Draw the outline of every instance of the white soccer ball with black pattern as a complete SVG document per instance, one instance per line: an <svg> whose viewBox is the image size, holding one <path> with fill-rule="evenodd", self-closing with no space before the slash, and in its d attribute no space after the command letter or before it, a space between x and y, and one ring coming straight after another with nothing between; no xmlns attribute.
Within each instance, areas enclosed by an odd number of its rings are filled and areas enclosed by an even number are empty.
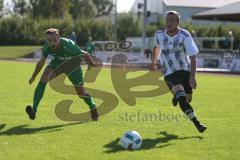
<svg viewBox="0 0 240 160"><path fill-rule="evenodd" d="M129 150L137 150L141 148L142 143L142 139L140 135L137 131L128 131L121 137L120 144L124 149Z"/></svg>

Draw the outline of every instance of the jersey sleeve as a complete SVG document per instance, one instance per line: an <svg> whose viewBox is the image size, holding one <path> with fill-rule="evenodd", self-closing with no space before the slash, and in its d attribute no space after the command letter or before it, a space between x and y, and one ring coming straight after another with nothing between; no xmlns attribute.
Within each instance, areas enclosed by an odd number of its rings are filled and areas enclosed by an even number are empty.
<svg viewBox="0 0 240 160"><path fill-rule="evenodd" d="M71 49L74 53L74 55L81 55L82 57L82 53L83 54L81 49L76 43L71 40L70 40L69 44L70 42L70 47Z"/></svg>
<svg viewBox="0 0 240 160"><path fill-rule="evenodd" d="M184 41L184 45L186 50L186 52L188 55L189 56L197 55L199 52L199 50L196 45L191 35L190 35L186 37Z"/></svg>
<svg viewBox="0 0 240 160"><path fill-rule="evenodd" d="M49 50L47 46L45 44L42 49L42 56L46 58L47 58L49 54Z"/></svg>

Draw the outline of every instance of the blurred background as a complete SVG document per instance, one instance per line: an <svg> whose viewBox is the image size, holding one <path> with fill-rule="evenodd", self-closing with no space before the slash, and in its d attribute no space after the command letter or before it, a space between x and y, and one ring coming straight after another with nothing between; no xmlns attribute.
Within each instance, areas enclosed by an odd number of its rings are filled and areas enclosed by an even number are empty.
<svg viewBox="0 0 240 160"><path fill-rule="evenodd" d="M45 44L44 30L51 27L60 29L61 36L69 38L73 40L85 50L90 38L95 47L94 54L103 60L106 64L111 63L111 55L121 52L128 54L128 61L131 63L145 64L150 62L153 44L153 39L154 33L158 30L164 29L165 12L169 10L177 10L181 15L181 27L190 31L196 43L200 50L198 57L198 71L236 73L240 73L240 0L217 0L213 1L205 0L107 0L0 0L0 59L32 60L37 59L41 56L41 45Z"/></svg>

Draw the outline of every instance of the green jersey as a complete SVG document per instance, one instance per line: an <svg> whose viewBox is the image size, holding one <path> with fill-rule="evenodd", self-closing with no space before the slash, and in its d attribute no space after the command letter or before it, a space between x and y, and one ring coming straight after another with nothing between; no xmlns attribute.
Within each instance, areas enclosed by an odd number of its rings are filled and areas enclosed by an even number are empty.
<svg viewBox="0 0 240 160"><path fill-rule="evenodd" d="M47 67L51 68L51 69L55 70L56 73L59 74L63 71L66 73L71 82L75 85L82 85L84 84L83 80L83 76L81 66L80 66L69 73L68 71L60 70L57 70L58 67L65 62L73 57L80 55L82 58L82 52L81 50L76 43L69 39L64 38L60 38L60 48L54 49L50 47L49 46L47 43L43 46L42 51L42 53L43 57L47 58L49 54L50 55L54 57L53 58Z"/></svg>
<svg viewBox="0 0 240 160"><path fill-rule="evenodd" d="M49 54L50 55L54 57L54 60L64 60L69 59L73 57L78 55L82 56L82 52L81 50L76 43L69 39L64 38L60 38L60 48L54 49L49 46L48 43L45 44L42 49L42 53L43 57L47 58Z"/></svg>

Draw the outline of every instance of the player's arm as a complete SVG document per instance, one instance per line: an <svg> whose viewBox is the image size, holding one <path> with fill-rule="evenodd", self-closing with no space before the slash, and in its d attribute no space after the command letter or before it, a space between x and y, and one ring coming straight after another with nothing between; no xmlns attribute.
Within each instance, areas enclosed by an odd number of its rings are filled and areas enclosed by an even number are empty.
<svg viewBox="0 0 240 160"><path fill-rule="evenodd" d="M187 53L191 61L190 64L190 78L189 82L191 87L195 89L196 89L197 85L196 76L195 78L196 70L196 56L199 52L199 51L193 39L190 34L189 32L189 36L187 36L184 42L184 43L186 50Z"/></svg>
<svg viewBox="0 0 240 160"><path fill-rule="evenodd" d="M156 45L153 49L152 63L158 64L157 63L158 59L160 55L160 48L157 46Z"/></svg>
<svg viewBox="0 0 240 160"><path fill-rule="evenodd" d="M154 71L157 64L158 57L160 56L160 48L155 46L153 49L152 60L151 61L150 68L148 68L152 71Z"/></svg>
<svg viewBox="0 0 240 160"><path fill-rule="evenodd" d="M37 62L37 63L34 71L30 79L29 80L29 84L31 85L39 73L43 67L45 63L46 59L44 56Z"/></svg>
<svg viewBox="0 0 240 160"><path fill-rule="evenodd" d="M191 67L190 65L191 69L190 71L191 73L191 77L195 77L196 69L196 55L194 55L190 57L191 63Z"/></svg>
<svg viewBox="0 0 240 160"><path fill-rule="evenodd" d="M83 50L81 50L82 54L83 54L83 58L84 58L87 64L93 67L95 67L99 65L93 61L89 53Z"/></svg>
<svg viewBox="0 0 240 160"><path fill-rule="evenodd" d="M79 47L76 43L73 43L73 48L76 52L77 53L81 55L82 55L82 56L85 60L88 65L94 67L99 66L99 64L95 62L94 62L89 53L85 51L80 48Z"/></svg>
<svg viewBox="0 0 240 160"><path fill-rule="evenodd" d="M149 69L150 71L154 71L156 67L157 61L160 55L160 49L158 41L156 35L154 37L154 46L152 54L151 65L150 63Z"/></svg>
<svg viewBox="0 0 240 160"><path fill-rule="evenodd" d="M195 79L196 71L196 55L191 56L189 57L191 61L190 66L190 84L192 88L196 89L197 85L196 78Z"/></svg>

